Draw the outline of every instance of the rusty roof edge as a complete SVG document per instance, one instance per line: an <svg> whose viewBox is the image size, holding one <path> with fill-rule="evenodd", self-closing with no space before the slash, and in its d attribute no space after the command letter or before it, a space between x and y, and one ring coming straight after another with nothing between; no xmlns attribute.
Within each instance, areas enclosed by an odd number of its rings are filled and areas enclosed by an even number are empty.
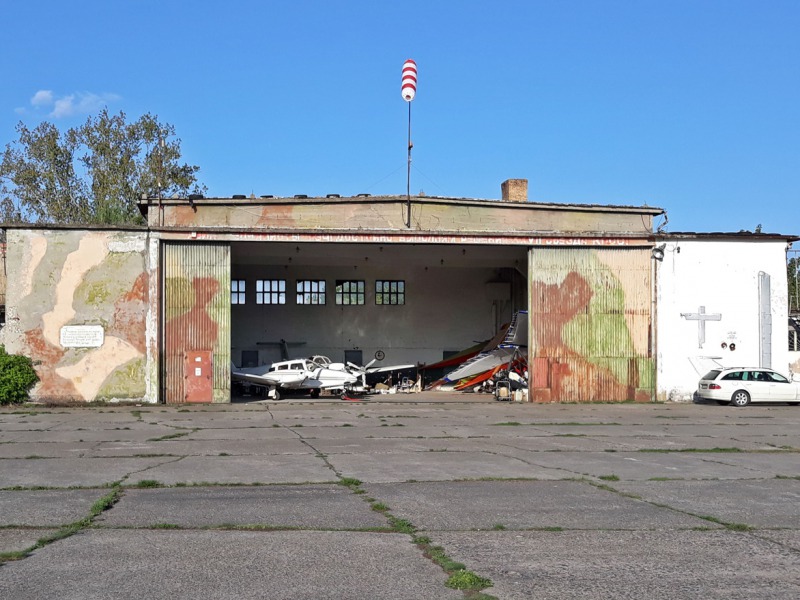
<svg viewBox="0 0 800 600"><path fill-rule="evenodd" d="M649 214L654 216L666 213L665 209L659 207L605 204L555 203L525 201L517 202L494 199L478 199L429 196L411 196L410 201L420 204L449 204L479 206L500 206L504 208L536 210L552 209L569 211L588 210L598 212L625 212L641 214ZM250 206L284 204L310 205L323 204L334 204L403 203L409 201L406 196L357 196L353 197L337 197L333 198L321 197L298 198L290 197L236 199L232 198L209 198L191 199L192 204L197 205L237 206L242 205ZM149 207L158 206L160 200L153 198L138 201L140 211L145 212ZM188 198L160 199L161 205L183 205L191 202Z"/></svg>
<svg viewBox="0 0 800 600"><path fill-rule="evenodd" d="M150 229L145 225L110 225L88 224L64 224L42 223L0 223L0 230L23 230L27 229L36 230L41 230L45 229L52 230L89 230L146 232Z"/></svg>
<svg viewBox="0 0 800 600"><path fill-rule="evenodd" d="M737 232L662 232L653 234L654 240L659 241L665 241L685 239L699 239L703 240L718 239L741 239L745 238L755 241L767 241L780 240L790 242L800 241L800 236L789 234L742 231Z"/></svg>
<svg viewBox="0 0 800 600"><path fill-rule="evenodd" d="M457 236L470 237L507 237L514 238L523 236L528 237L559 238L631 238L649 240L654 235L650 232L615 232L581 231L525 230L502 231L460 230L379 229L326 229L272 228L224 227L154 226L149 229L156 233L205 233L234 234L325 235L358 235L373 236L378 235L389 236L411 236L428 237L432 236L451 237Z"/></svg>

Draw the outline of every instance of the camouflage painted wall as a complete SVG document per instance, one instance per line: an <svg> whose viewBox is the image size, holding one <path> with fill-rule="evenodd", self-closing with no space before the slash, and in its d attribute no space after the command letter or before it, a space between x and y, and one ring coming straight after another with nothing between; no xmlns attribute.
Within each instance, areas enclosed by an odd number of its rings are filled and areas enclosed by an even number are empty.
<svg viewBox="0 0 800 600"><path fill-rule="evenodd" d="M230 284L230 246L226 244L183 243L164 243L163 248L164 301L164 347L161 364L162 398L169 403L179 403L187 401L230 402L230 339L231 335ZM208 398L191 397L190 390L196 368L205 375L211 367L211 382ZM208 353L210 363L187 364L188 352Z"/></svg>
<svg viewBox="0 0 800 600"><path fill-rule="evenodd" d="M148 201L148 222L153 228L165 227L209 229L313 231L338 230L407 231L476 233L543 232L597 232L631 234L649 234L652 230L652 218L663 210L646 207L613 207L541 204L537 203L419 197L411 197L412 210L411 227L406 226L406 197L368 197L342 198L202 199L193 201L174 199L162 200L159 207L154 200Z"/></svg>
<svg viewBox="0 0 800 600"><path fill-rule="evenodd" d="M114 231L11 229L7 231L7 324L3 333L8 352L29 356L34 361L40 380L31 397L41 400L78 401L141 400L145 395L146 345L145 324L148 307L148 279L146 265L146 232ZM102 345L98 347L64 347L61 335L72 326L102 326Z"/></svg>
<svg viewBox="0 0 800 600"><path fill-rule="evenodd" d="M608 249L576 248L551 249L535 247L530 250L530 352L531 388L533 400L541 402L651 401L654 397L654 363L650 348L651 314L651 270L650 248Z"/></svg>

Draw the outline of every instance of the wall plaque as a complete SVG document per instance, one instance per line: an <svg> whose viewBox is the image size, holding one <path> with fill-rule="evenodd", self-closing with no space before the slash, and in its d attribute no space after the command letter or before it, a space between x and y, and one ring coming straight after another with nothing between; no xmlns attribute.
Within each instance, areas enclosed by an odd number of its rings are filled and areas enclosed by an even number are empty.
<svg viewBox="0 0 800 600"><path fill-rule="evenodd" d="M63 348L91 348L103 346L104 338L104 330L102 326L98 325L82 325L78 326L63 326L60 331L60 343Z"/></svg>

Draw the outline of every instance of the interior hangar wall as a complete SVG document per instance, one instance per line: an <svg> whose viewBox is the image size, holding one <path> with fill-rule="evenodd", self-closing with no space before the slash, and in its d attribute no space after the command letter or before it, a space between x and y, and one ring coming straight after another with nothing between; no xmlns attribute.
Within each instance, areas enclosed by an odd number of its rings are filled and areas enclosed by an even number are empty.
<svg viewBox="0 0 800 600"><path fill-rule="evenodd" d="M530 353L531 389L533 400L541 402L650 401L654 398L655 368L650 346L652 301L650 248L535 248L530 249Z"/></svg>
<svg viewBox="0 0 800 600"><path fill-rule="evenodd" d="M7 352L29 356L34 362L40 381L30 394L33 400L70 401L148 401L146 390L148 279L145 232L73 230L9 229L7 233L8 274L7 295L7 325L2 330Z"/></svg>
<svg viewBox="0 0 800 600"><path fill-rule="evenodd" d="M257 352L259 365L281 360L280 340L286 340L290 358L320 354L328 356L334 361L343 361L345 350L361 350L364 363L370 362L379 349L385 354L382 365L428 363L441 360L445 351L456 351L474 345L475 341L491 338L502 324L509 321L515 309L525 308L527 300L524 277L510 268L496 268L474 264L448 266L449 258L443 263L435 249L426 250L430 267L410 256L411 250L402 247L386 248L387 253L397 254L397 259L381 264L373 252L367 265L362 250L353 250L362 263L355 267L352 260L328 259L328 264L287 266L275 265L233 264L232 279L245 281L245 304L232 305L232 356L237 365L242 365L242 351ZM296 302L296 280L323 280L327 283L325 305L303 305ZM273 279L286 281L286 305L256 304L256 281ZM364 281L364 305L336 305L335 288L337 280ZM375 298L375 283L379 281L403 281L405 292L403 305L377 305Z"/></svg>
<svg viewBox="0 0 800 600"><path fill-rule="evenodd" d="M665 242L663 261L657 261L657 298L658 400L691 401L699 379L712 368L720 366L766 366L788 374L789 360L787 339L788 297L785 240L749 242L738 239L734 241L716 240L674 240Z"/></svg>

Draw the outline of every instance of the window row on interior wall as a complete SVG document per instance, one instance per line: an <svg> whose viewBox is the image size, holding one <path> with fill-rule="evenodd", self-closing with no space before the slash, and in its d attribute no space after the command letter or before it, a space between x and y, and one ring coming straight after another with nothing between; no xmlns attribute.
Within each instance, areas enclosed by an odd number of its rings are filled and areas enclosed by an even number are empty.
<svg viewBox="0 0 800 600"><path fill-rule="evenodd" d="M259 305L280 305L287 304L287 281L283 279L255 280L255 297L250 300ZM297 280L295 288L295 303L299 305L324 305L327 301L326 280ZM335 280L334 301L336 305L365 305L365 280ZM401 280L375 280L375 305L405 305L405 282ZM247 280L235 279L231 281L231 304L242 305L247 302Z"/></svg>

